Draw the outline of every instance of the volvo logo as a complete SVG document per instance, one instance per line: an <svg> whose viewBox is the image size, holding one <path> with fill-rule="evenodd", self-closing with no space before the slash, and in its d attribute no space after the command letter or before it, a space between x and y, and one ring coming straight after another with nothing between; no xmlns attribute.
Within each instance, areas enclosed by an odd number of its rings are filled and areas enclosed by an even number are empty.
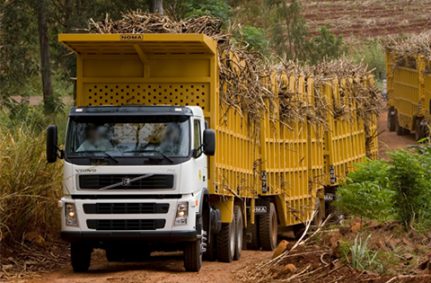
<svg viewBox="0 0 431 283"><path fill-rule="evenodd" d="M122 186L126 186L130 185L131 181L131 179L126 177L124 178L122 178Z"/></svg>

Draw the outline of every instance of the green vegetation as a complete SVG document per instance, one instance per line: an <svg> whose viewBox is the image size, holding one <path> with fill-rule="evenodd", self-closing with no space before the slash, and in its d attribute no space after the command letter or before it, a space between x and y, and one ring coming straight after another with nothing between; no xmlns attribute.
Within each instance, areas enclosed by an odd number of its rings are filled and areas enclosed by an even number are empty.
<svg viewBox="0 0 431 283"><path fill-rule="evenodd" d="M145 11L150 11L152 7L152 0L125 1L117 0L84 1L80 0L55 1L51 0L32 1L23 0L13 0L9 1L0 1L0 60L0 107L7 108L13 104L12 96L44 96L44 111L48 114L58 111L63 95L72 96L73 84L70 78L75 76L74 56L57 42L57 34L63 32L85 32L90 17L97 21L104 19L107 13L113 20L120 19L122 12L139 9ZM341 38L333 35L329 30L323 27L318 35L311 37L301 12L301 4L296 0L289 2L278 0L229 1L225 0L182 0L178 1L163 1L163 11L169 16L178 20L185 18L207 15L222 18L226 31L233 34L237 41L244 42L251 50L260 52L269 57L274 54L282 58L296 60L300 62L316 64L326 58L337 58L345 52L345 44Z"/></svg>
<svg viewBox="0 0 431 283"><path fill-rule="evenodd" d="M337 190L338 201L336 203L337 208L343 212L371 219L376 219L380 221L390 220L395 218L394 199L395 194L394 190L389 187L389 166L385 161L375 160L370 160L357 166L357 171L350 173L345 184Z"/></svg>
<svg viewBox="0 0 431 283"><path fill-rule="evenodd" d="M349 52L349 56L353 58L356 63L363 62L369 66L369 68L374 70L374 74L378 80L382 80L386 76L385 53L384 48L379 40L371 40L355 45L351 47Z"/></svg>
<svg viewBox="0 0 431 283"><path fill-rule="evenodd" d="M391 154L392 164L389 171L391 186L396 191L395 202L400 219L406 227L410 227L415 226L421 228L431 228L431 156L430 151L423 154L413 153L406 151L396 151Z"/></svg>
<svg viewBox="0 0 431 283"><path fill-rule="evenodd" d="M1 174L0 183L0 240L5 243L18 242L25 238L27 234L32 233L42 239L51 239L56 238L56 232L59 228L59 222L57 204L58 200L61 195L61 163L50 165L46 163L45 154L44 133L37 131L24 122L12 128L0 124L0 170ZM35 117L35 112L28 116Z"/></svg>
<svg viewBox="0 0 431 283"><path fill-rule="evenodd" d="M350 247L351 264L353 268L360 270L370 270L382 272L383 268L382 264L378 261L377 257L378 253L372 250L368 247L368 243L372 235L368 235L364 240L361 234L358 234L355 238L353 243Z"/></svg>
<svg viewBox="0 0 431 283"><path fill-rule="evenodd" d="M336 206L343 212L350 214L380 221L395 220L401 221L407 229L413 228L418 229L426 229L431 227L431 146L425 145L415 150L400 150L390 153L390 161L368 161L357 166L357 171L350 174L345 184L341 186L337 192L337 197Z"/></svg>

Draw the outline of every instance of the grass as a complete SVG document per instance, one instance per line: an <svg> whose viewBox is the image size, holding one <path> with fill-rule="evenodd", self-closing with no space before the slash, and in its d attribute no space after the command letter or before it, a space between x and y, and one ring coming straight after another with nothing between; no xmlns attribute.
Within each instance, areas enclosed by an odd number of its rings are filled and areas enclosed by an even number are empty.
<svg viewBox="0 0 431 283"><path fill-rule="evenodd" d="M359 233L355 238L353 244L350 248L351 259L351 263L352 267L361 270L377 270L382 271L382 265L377 259L378 252L372 250L368 248L368 243L371 237L371 234L364 239Z"/></svg>
<svg viewBox="0 0 431 283"><path fill-rule="evenodd" d="M21 122L10 121L4 111L0 117L0 170L1 174L0 183L0 242L5 243L21 242L27 233L35 234L45 239L54 238L59 228L59 215L57 203L61 195L62 163L58 162L54 164L47 164L45 154L45 134L43 130L50 121L49 118L37 120L41 113L31 111L30 117L21 117Z"/></svg>

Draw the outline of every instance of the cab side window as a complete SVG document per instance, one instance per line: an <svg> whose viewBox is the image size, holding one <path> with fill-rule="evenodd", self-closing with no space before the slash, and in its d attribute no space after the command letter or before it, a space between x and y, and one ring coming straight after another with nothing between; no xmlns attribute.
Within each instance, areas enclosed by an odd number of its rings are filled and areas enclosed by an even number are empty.
<svg viewBox="0 0 431 283"><path fill-rule="evenodd" d="M194 120L194 132L193 136L194 144L193 149L199 149L202 143L201 126L201 124L199 120Z"/></svg>

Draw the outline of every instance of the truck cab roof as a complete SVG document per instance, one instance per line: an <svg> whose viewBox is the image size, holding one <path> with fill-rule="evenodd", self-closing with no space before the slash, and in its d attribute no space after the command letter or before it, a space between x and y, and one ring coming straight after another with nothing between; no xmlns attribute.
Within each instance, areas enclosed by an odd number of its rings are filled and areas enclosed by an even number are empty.
<svg viewBox="0 0 431 283"><path fill-rule="evenodd" d="M89 106L87 107L72 107L69 116L73 117L80 116L80 117L85 116L171 116L175 115L184 116L204 116L201 107L191 106Z"/></svg>

